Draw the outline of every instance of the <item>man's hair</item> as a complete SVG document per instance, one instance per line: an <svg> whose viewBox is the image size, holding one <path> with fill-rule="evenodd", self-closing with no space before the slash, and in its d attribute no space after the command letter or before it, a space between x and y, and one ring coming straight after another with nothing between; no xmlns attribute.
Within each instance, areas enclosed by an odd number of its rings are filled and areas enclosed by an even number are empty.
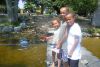
<svg viewBox="0 0 100 67"><path fill-rule="evenodd" d="M76 18L76 14L74 12L71 12L68 15L71 15L72 17ZM67 15L66 16L67 16Z"/></svg>

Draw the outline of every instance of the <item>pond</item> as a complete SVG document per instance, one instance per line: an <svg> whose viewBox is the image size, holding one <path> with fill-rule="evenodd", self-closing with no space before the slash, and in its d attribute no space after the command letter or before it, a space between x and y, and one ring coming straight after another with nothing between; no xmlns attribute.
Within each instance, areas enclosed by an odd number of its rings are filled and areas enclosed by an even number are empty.
<svg viewBox="0 0 100 67"><path fill-rule="evenodd" d="M45 64L46 56L46 47L45 43L41 43L43 44L38 44L40 45L36 44L37 45L33 44L31 45L26 49L20 49L20 46L16 45L11 45L9 46L5 45L1 45L0 48L0 67L46 67L46 62ZM98 56L96 57L100 58L100 51L99 53L100 49L100 37L99 39L95 38L84 38L82 42L82 45L87 48L87 49L93 53L93 55Z"/></svg>
<svg viewBox="0 0 100 67"><path fill-rule="evenodd" d="M46 56L46 46L43 44L41 44L37 46L36 45L28 47L27 49L20 49L20 47L16 46L0 46L0 67L45 67L46 66L45 62Z"/></svg>

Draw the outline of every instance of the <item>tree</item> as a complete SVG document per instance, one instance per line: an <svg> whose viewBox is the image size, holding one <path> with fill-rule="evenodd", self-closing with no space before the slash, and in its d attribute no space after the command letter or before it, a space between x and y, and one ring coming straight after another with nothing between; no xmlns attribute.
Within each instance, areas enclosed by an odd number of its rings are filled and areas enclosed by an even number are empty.
<svg viewBox="0 0 100 67"><path fill-rule="evenodd" d="M70 6L74 9L72 10L76 11L76 13L80 15L87 16L89 14L93 13L97 7L98 3L98 0L72 0L74 1L70 1Z"/></svg>
<svg viewBox="0 0 100 67"><path fill-rule="evenodd" d="M27 0L28 2L32 2L33 3L38 7L40 4L41 8L41 13L43 13L44 8L48 7L50 10L54 10L53 9L57 11L58 15L59 14L59 10L62 6L66 6L67 5L72 9L78 14L80 15L87 16L89 14L93 13L97 7L98 3L98 0Z"/></svg>
<svg viewBox="0 0 100 67"><path fill-rule="evenodd" d="M67 1L66 0L60 1L62 0L40 0L41 2L44 6L45 7L43 8L48 7L52 10L53 9L57 11L57 13L60 13L59 10L61 7L66 5Z"/></svg>
<svg viewBox="0 0 100 67"><path fill-rule="evenodd" d="M34 2L26 1L25 5L25 9L31 10L36 7L35 3Z"/></svg>
<svg viewBox="0 0 100 67"><path fill-rule="evenodd" d="M62 6L66 6L67 5L74 10L77 14L81 15L86 16L89 14L93 13L97 7L98 3L98 0L40 0L42 4L43 4L48 7L50 7L57 11L59 14L59 10Z"/></svg>
<svg viewBox="0 0 100 67"><path fill-rule="evenodd" d="M0 13L6 13L6 4L5 0L2 0L0 3Z"/></svg>

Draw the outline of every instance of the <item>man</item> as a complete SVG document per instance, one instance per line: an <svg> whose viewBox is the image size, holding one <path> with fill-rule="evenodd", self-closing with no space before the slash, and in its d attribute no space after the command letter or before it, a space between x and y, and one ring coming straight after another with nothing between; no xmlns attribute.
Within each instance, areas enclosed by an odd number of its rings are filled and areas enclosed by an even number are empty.
<svg viewBox="0 0 100 67"><path fill-rule="evenodd" d="M80 46L82 35L80 26L76 23L75 24L75 20L76 18L74 13L69 13L69 14L65 16L65 17L67 24L67 35L68 33L67 40L67 46L68 56L67 54L68 58L68 63L70 67L78 67L79 59L81 59L81 52L80 54L81 44Z"/></svg>

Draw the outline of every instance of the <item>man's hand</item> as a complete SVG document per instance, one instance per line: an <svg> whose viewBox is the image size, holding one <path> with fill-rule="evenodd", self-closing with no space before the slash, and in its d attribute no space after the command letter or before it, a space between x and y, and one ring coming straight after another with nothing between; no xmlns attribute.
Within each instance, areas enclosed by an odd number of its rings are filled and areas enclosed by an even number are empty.
<svg viewBox="0 0 100 67"><path fill-rule="evenodd" d="M73 52L71 50L68 54L68 57L72 57Z"/></svg>

